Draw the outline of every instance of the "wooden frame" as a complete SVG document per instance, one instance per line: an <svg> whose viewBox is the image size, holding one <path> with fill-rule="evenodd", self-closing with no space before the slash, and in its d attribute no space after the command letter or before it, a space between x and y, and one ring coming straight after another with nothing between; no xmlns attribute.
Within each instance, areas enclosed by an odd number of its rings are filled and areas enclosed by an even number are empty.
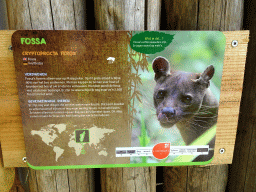
<svg viewBox="0 0 256 192"><path fill-rule="evenodd" d="M236 134L242 90L244 74L245 63L249 38L249 31L234 31L232 32L223 32L226 37L226 47L223 71L219 110L219 116L217 126L215 149L215 157L211 164L231 164L233 156ZM21 114L19 104L18 92L16 82L14 63L12 52L9 48L11 44L11 37L14 31L0 31L0 110L0 139L3 157L4 167L24 167L28 165L22 161L22 158L26 156L24 140L23 136ZM234 47L232 45L233 40L238 40L238 46ZM223 148L225 152L222 154L218 151Z"/></svg>

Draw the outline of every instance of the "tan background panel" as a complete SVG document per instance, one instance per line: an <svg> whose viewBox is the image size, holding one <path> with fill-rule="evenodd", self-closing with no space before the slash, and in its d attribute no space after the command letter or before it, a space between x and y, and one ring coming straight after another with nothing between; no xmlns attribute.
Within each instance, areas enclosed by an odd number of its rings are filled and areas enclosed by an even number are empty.
<svg viewBox="0 0 256 192"><path fill-rule="evenodd" d="M220 99L219 114L217 128L215 147L215 157L211 164L231 164L232 162L237 126L244 74L244 70L247 51L247 46L249 39L249 31L234 31L230 32L223 32L226 37L226 46L224 63ZM28 166L21 159L26 156L22 127L21 118L16 81L14 64L12 52L8 49L11 44L11 36L14 31L0 31L0 110L0 139L3 157L4 167L23 167ZM234 40L238 40L238 47L232 47L230 43ZM218 150L222 148L225 149L224 154L220 154Z"/></svg>

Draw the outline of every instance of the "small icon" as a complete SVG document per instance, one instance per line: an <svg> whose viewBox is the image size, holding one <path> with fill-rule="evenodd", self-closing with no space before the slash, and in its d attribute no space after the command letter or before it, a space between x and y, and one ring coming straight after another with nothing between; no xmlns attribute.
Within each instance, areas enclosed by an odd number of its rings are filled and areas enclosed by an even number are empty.
<svg viewBox="0 0 256 192"><path fill-rule="evenodd" d="M28 65L28 63L26 62L24 62L23 65Z"/></svg>
<svg viewBox="0 0 256 192"><path fill-rule="evenodd" d="M79 130L75 130L75 133L76 143L84 143L89 142L89 130L81 129Z"/></svg>
<svg viewBox="0 0 256 192"><path fill-rule="evenodd" d="M115 60L115 58L113 57L108 57L107 60L108 60L108 64L113 64Z"/></svg>

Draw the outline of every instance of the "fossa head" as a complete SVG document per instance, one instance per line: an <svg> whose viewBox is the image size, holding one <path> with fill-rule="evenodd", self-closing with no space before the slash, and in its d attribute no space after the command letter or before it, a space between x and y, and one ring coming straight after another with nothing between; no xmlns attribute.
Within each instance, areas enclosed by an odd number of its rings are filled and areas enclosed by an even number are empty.
<svg viewBox="0 0 256 192"><path fill-rule="evenodd" d="M210 80L214 74L214 67L211 65L206 68L201 74L197 73L184 72L180 71L170 71L170 65L167 59L163 57L156 57L153 62L153 69L155 73L155 77L156 85L154 91L154 105L156 109L157 117L162 127L168 128L173 126L175 124L184 122L189 120L199 112L207 90L210 84Z"/></svg>

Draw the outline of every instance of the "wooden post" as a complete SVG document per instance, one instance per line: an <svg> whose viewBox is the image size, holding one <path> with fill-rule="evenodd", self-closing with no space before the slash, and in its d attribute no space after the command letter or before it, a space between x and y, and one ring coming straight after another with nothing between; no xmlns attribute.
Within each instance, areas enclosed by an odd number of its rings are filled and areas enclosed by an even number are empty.
<svg viewBox="0 0 256 192"><path fill-rule="evenodd" d="M33 0L9 0L5 2L7 2L7 6L9 25L9 29L13 30L23 29L52 30L50 29L60 30L64 29L75 30L73 29L79 30L86 29L86 17L85 12L86 8L83 0L76 0L72 1L66 0L45 1Z"/></svg>
<svg viewBox="0 0 256 192"><path fill-rule="evenodd" d="M160 30L160 16L161 0L154 0L150 1L142 0L132 0L134 1L125 0L121 1L117 0L94 0L95 9L96 29L105 30Z"/></svg>
<svg viewBox="0 0 256 192"><path fill-rule="evenodd" d="M47 30L58 29L67 29L71 30L78 29L85 29L86 23L85 10L85 5L83 0L78 0L70 1L66 0L62 1L52 1L30 0L7 0L7 8L9 24L9 29L43 29ZM56 170L44 170L36 171L29 168L29 179L30 191L94 191L95 186L94 177L94 169L88 169Z"/></svg>
<svg viewBox="0 0 256 192"><path fill-rule="evenodd" d="M161 2L160 0L146 1L136 0L132 1L126 0L121 1L115 0L95 0L95 7L96 29L105 30L160 30L160 12ZM145 167L141 168L137 168L115 168L101 169L101 179L102 191L138 191L156 191L156 167Z"/></svg>
<svg viewBox="0 0 256 192"><path fill-rule="evenodd" d="M7 13L6 4L7 3L3 0L0 0L0 30L3 30L8 29Z"/></svg>
<svg viewBox="0 0 256 192"><path fill-rule="evenodd" d="M165 6L168 29L173 30L228 30L242 30L243 8L243 0L235 1L220 0L200 1L194 1L186 0L181 2L177 0L165 0ZM164 180L165 191L219 191L225 191L227 182L228 169L228 165L218 165L214 166L198 167L199 166L191 167L164 167L164 172L163 176Z"/></svg>
<svg viewBox="0 0 256 192"><path fill-rule="evenodd" d="M240 115L236 139L235 149L234 153L233 162L230 166L229 174L229 178L227 187L228 191L238 192L243 191L249 192L256 191L256 133L255 129L256 121L255 122L256 107L255 103L256 97L255 92L256 82L256 78L255 74L256 70L255 62L256 34L256 3L253 1L246 1L245 4L244 28L250 31L250 40L248 46L248 51L245 72L244 85L240 110Z"/></svg>
<svg viewBox="0 0 256 192"><path fill-rule="evenodd" d="M155 167L133 167L129 168L113 168L101 169L101 188L102 192L107 192L132 191L136 191L151 192L156 191L156 171Z"/></svg>
<svg viewBox="0 0 256 192"><path fill-rule="evenodd" d="M212 30L229 31L238 30L242 29L243 13L243 1L239 0L235 1L221 0L198 1L184 0L180 4L180 1L174 0L173 1L169 0L164 0L165 4L166 15L167 23L167 28L170 30Z"/></svg>

